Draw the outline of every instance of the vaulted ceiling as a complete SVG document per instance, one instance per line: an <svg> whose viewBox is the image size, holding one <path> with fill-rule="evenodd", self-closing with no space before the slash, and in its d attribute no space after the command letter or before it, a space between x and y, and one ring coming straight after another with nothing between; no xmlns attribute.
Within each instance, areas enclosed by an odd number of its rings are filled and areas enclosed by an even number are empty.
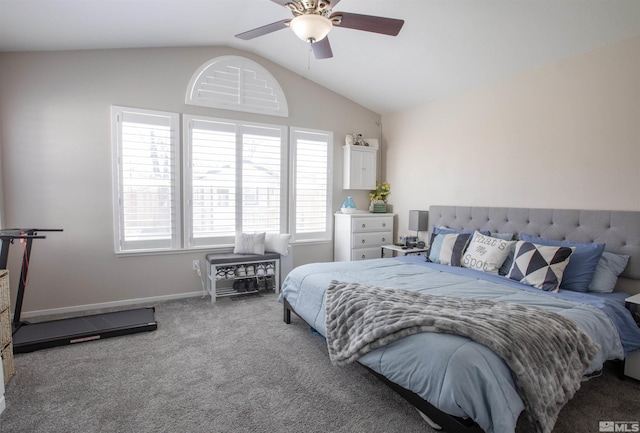
<svg viewBox="0 0 640 433"><path fill-rule="evenodd" d="M255 53L351 99L381 114L393 112L448 96L640 34L640 0L341 0L333 10L402 19L406 22L397 37L335 27L329 34L334 58L315 60L309 51L309 46L297 38L288 28L248 41L238 39L233 35L267 24L292 17L289 10L271 0L0 0L0 51L70 50L145 47L228 46Z"/></svg>

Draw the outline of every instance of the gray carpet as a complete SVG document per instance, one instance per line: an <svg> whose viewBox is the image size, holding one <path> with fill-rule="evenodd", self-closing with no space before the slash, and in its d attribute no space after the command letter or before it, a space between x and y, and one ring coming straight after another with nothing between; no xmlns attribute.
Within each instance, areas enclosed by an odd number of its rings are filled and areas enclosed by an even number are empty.
<svg viewBox="0 0 640 433"><path fill-rule="evenodd" d="M0 432L350 432L432 432L412 407L359 365L335 367L330 364L324 342L296 316L290 326L282 323L282 309L274 294L239 300L223 300L213 305L207 300L196 298L156 304L157 331L15 355L17 374L6 388L7 409L0 417ZM578 394L563 410L554 432L598 432L598 420L635 420L640 418L640 385L636 382L618 380L611 367L601 377L585 382ZM522 416L517 429L518 433L531 431Z"/></svg>

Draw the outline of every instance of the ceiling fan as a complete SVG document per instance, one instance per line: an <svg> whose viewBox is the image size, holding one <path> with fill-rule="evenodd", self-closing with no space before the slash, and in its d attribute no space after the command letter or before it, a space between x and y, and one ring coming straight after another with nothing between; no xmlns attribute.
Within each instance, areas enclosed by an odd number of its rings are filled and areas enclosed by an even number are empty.
<svg viewBox="0 0 640 433"><path fill-rule="evenodd" d="M343 12L332 12L332 8L341 0L270 0L289 9L295 17L272 23L234 36L244 40L248 40L271 33L289 26L297 36L304 41L310 43L316 59L332 58L333 54L327 35L334 26L366 31L393 36L397 35L404 24L404 20Z"/></svg>

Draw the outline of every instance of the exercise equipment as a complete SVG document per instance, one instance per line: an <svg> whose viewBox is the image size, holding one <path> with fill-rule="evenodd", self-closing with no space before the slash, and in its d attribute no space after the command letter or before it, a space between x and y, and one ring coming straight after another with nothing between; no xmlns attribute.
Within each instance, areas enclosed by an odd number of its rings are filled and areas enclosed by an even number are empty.
<svg viewBox="0 0 640 433"><path fill-rule="evenodd" d="M38 232L59 232L63 229L46 229L24 228L22 229L8 229L0 230L0 239L2 243L0 251L0 269L7 269L9 247L17 240L24 244L24 248L21 271L12 324L13 332L13 353L23 353L53 347L125 335L157 329L157 323L154 316L156 310L152 307L148 307L54 320L32 323L20 320L23 300L28 280L28 274L33 240L47 238Z"/></svg>

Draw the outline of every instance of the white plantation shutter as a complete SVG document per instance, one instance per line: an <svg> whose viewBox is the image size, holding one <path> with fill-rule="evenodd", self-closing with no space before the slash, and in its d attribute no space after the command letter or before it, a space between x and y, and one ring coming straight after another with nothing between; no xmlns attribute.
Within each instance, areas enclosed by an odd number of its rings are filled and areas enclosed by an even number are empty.
<svg viewBox="0 0 640 433"><path fill-rule="evenodd" d="M294 196L292 210L292 221L294 221L294 236L296 240L323 239L330 239L331 235L330 193L331 189L331 173L329 165L333 145L332 134L328 132L299 129L293 129L291 135L294 172Z"/></svg>
<svg viewBox="0 0 640 433"><path fill-rule="evenodd" d="M333 141L332 132L293 128L287 141L287 126L261 124L183 114L182 154L180 148L179 114L158 111L112 106L114 230L115 252L124 254L234 245L236 231L252 232L291 233L294 241L325 241L331 239L332 222L331 207L331 168Z"/></svg>
<svg viewBox="0 0 640 433"><path fill-rule="evenodd" d="M190 244L195 245L207 245L213 243L214 238L222 238L227 242L232 242L233 237L236 230L236 173L237 169L236 144L236 125L232 123L213 121L201 119L191 119L189 127L190 141L190 153L187 157L191 170L191 188L190 201L186 211L191 212L191 229Z"/></svg>
<svg viewBox="0 0 640 433"><path fill-rule="evenodd" d="M282 184L282 157L283 139L286 135L286 131L281 128L254 126L247 125L242 128L242 214L240 230L246 232L280 232L282 209L287 196L283 197Z"/></svg>
<svg viewBox="0 0 640 433"><path fill-rule="evenodd" d="M190 246L233 244L236 231L251 232L280 232L283 225L283 217L286 201L282 185L286 185L283 157L284 141L286 134L286 127L251 124L192 116L185 116L187 135L185 141L185 158L189 163L190 175L186 176L186 188L188 200L185 212L187 216L187 235Z"/></svg>
<svg viewBox="0 0 640 433"><path fill-rule="evenodd" d="M252 60L239 56L228 55L215 58L206 62L193 75L188 86L185 102L189 105L193 105L288 117L288 105L283 91L278 82L268 70Z"/></svg>
<svg viewBox="0 0 640 433"><path fill-rule="evenodd" d="M116 251L173 249L179 246L178 228L180 224L180 215L178 210L179 196L179 161L176 155L178 118L178 114L146 110L132 109L112 106L114 154L114 199L115 247Z"/></svg>

